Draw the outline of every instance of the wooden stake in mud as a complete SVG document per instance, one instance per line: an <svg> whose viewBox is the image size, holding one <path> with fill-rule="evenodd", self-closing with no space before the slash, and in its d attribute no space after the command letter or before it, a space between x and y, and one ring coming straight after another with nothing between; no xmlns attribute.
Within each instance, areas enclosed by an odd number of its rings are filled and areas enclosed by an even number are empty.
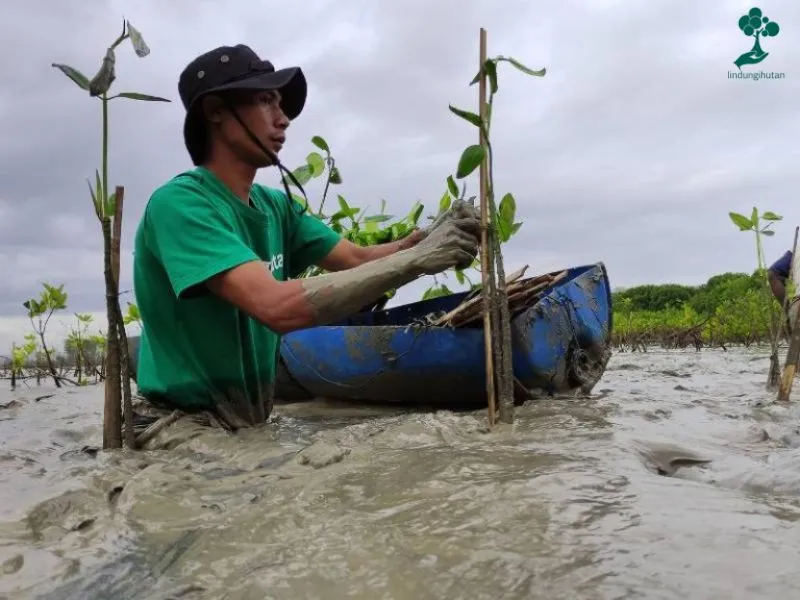
<svg viewBox="0 0 800 600"><path fill-rule="evenodd" d="M479 98L479 115L482 123L478 141L484 152L484 157L480 164L480 195L482 228L481 251L482 293L484 301L484 335L486 358L488 407L490 426L494 424L499 392L499 420L505 423L512 423L514 410L514 379L511 361L512 346L507 293L502 255L496 226L497 210L494 201L494 191L491 142L488 138L489 104L486 97L487 63L486 29L480 28Z"/></svg>
<svg viewBox="0 0 800 600"><path fill-rule="evenodd" d="M778 401L789 402L794 379L800 359L800 329L797 325L800 321L800 315L797 314L800 309L800 301L792 307L789 295L790 291L795 292L787 288L793 288L800 279L797 275L800 270L800 263L797 259L798 243L798 234L800 234L800 227L796 227L791 264L788 281L785 289L782 316L785 320L789 310L796 314L795 326L790 335L789 346L777 397Z"/></svg>
<svg viewBox="0 0 800 600"><path fill-rule="evenodd" d="M490 269L493 264L489 234L488 177L487 160L481 162L479 174L480 180L481 241L481 259L482 293L484 301L484 313L483 317L486 372L486 383L488 403L488 415L489 425L493 426L496 421L496 394L494 372L494 336L497 332L493 325L494 304L491 292L493 288ZM485 64L487 55L486 30L482 27L480 31L479 82L479 113L482 120L486 118L486 89ZM485 148L487 147L486 136L481 128L479 135L480 144Z"/></svg>
<svg viewBox="0 0 800 600"><path fill-rule="evenodd" d="M113 227L112 250L112 262L114 278L114 291L115 295L114 308L117 331L116 342L118 346L119 367L122 403L125 445L132 450L136 447L135 436L133 428L133 417L129 370L130 364L124 318L119 303L120 271L120 258L122 234L122 226L124 199L124 186L116 186L115 191L116 200Z"/></svg>
<svg viewBox="0 0 800 600"><path fill-rule="evenodd" d="M115 201L113 218L105 216L102 220L106 277L106 299L108 318L107 353L107 372L105 382L104 425L103 430L104 448L120 448L122 443L123 406L125 427L124 436L125 444L128 448L135 449L135 438L133 428L132 401L130 388L128 348L124 322L119 303L120 259L124 187L116 186L114 195Z"/></svg>

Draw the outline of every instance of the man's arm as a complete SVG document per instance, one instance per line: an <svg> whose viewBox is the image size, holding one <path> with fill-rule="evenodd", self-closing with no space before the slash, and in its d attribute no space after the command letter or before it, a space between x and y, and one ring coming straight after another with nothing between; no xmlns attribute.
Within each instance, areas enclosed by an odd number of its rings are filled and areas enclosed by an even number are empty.
<svg viewBox="0 0 800 600"><path fill-rule="evenodd" d="M345 271L299 280L277 281L255 253L247 246L224 216L191 182L174 184L154 193L145 210L145 242L164 267L176 298L186 298L199 288L204 288L280 334L345 318L366 304L377 299L388 290L405 284L426 273L437 273L457 264L470 263L476 254L480 223L476 215L461 219L452 218L446 227L413 249L397 252ZM327 233L327 241L307 244L306 253L324 255L326 246L335 246L336 238Z"/></svg>
<svg viewBox="0 0 800 600"><path fill-rule="evenodd" d="M425 274L438 273L454 266L465 266L471 263L476 255L481 222L475 214L461 219L452 219L414 248L397 251L391 254L342 271L298 280L279 282L260 264L251 262L235 267L208 279L206 285L212 292L278 333L287 333L294 330L335 322L347 317L368 303L374 301L390 289L402 286Z"/></svg>
<svg viewBox="0 0 800 600"><path fill-rule="evenodd" d="M416 230L403 239L376 245L363 247L345 239L340 240L329 254L316 263L325 270L333 272L341 271L359 266L366 263L389 256L403 250L409 249L416 245L425 235L420 231Z"/></svg>
<svg viewBox="0 0 800 600"><path fill-rule="evenodd" d="M284 334L292 331L309 327L316 324L315 312L308 300L301 280L292 280L281 282L275 279L270 271L260 262L248 262L207 279L205 285L212 293L240 309L249 316L277 333Z"/></svg>

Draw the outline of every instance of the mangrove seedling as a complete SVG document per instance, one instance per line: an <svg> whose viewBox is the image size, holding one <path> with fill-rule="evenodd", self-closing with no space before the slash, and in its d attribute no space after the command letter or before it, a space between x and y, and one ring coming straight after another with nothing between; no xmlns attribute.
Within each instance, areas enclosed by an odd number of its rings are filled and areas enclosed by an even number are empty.
<svg viewBox="0 0 800 600"><path fill-rule="evenodd" d="M124 20L121 33L106 51L98 71L91 80L74 67L58 63L51 64L63 73L92 98L99 98L101 105L102 127L101 172L96 170L94 186L89 181L89 187L96 215L101 225L104 243L104 270L107 306L108 336L106 367L103 448L118 448L122 447L121 407L124 398L125 420L125 442L130 449L135 446L132 417L128 351L124 320L119 301L119 254L122 216L123 188L117 186L115 192L110 192L108 170L109 122L109 104L112 100L119 99L154 102L171 102L165 98L137 92L124 92L108 95L116 78L115 63L116 58L115 51L125 41L129 39L136 55L141 58L148 56L150 51L141 34L129 21Z"/></svg>
<svg viewBox="0 0 800 600"><path fill-rule="evenodd" d="M61 388L61 382L54 364L51 352L46 343L46 330L53 313L66 308L67 295L62 286L54 286L44 282L39 298L31 298L23 303L32 327L40 339L43 352L49 372L56 386Z"/></svg>
<svg viewBox="0 0 800 600"><path fill-rule="evenodd" d="M78 325L71 328L64 344L66 353L71 354L74 362L74 375L78 383L82 385L87 382L82 378L88 371L88 362L86 358L87 330L93 319L92 314L82 313L74 313Z"/></svg>
<svg viewBox="0 0 800 600"><path fill-rule="evenodd" d="M755 239L757 266L757 271L762 279L765 290L769 292L770 286L766 264L763 251L762 236L773 236L775 232L771 229L774 222L782 220L782 216L770 211L766 211L761 214L754 206L750 217L734 212L729 213L730 218L740 231L753 232ZM771 353L770 358L770 367L767 382L767 388L771 390L778 386L780 375L780 369L778 355L778 346L781 329L779 322L779 317L775 310L771 295L769 295L768 303L765 308L769 315ZM766 222L762 226L762 221Z"/></svg>
<svg viewBox="0 0 800 600"><path fill-rule="evenodd" d="M30 358L38 350L38 343L35 334L31 333L24 336L25 342L22 346L17 346L16 342L12 342L11 357L11 390L16 388L17 378L21 378L24 373L24 368Z"/></svg>
<svg viewBox="0 0 800 600"><path fill-rule="evenodd" d="M455 178L461 180L467 177L480 167L484 172L486 205L488 210L488 230L486 234L486 246L483 250L481 260L487 274L486 295L487 310L491 316L491 331L499 332L499 336L493 336L493 353L497 360L498 386L500 411L500 420L507 423L513 421L514 382L509 311L501 246L501 236L507 239L522 226L513 222L517 202L510 193L505 194L499 211L495 201L493 150L491 139L491 128L495 96L499 90L498 65L505 62L510 64L520 71L531 76L544 77L547 69L532 70L513 58L502 55L487 59L482 63L479 71L470 84L480 83L489 85L489 97L479 114L449 105L451 112L478 128L480 135L480 143L471 145L464 149L458 161ZM454 184L448 179L450 192L457 191Z"/></svg>
<svg viewBox="0 0 800 600"><path fill-rule="evenodd" d="M304 186L314 180L324 177L322 196L317 208L307 203L303 197L293 194L295 200L306 207L312 215L325 222L335 231L356 244L366 246L400 240L408 236L419 226L426 206L417 200L406 215L399 219L394 215L386 213L387 203L385 199L380 200L380 212L369 215L369 206L362 208L351 203L341 194L337 194L338 208L327 215L323 211L332 185L341 185L343 180L328 142L322 136L316 135L311 138L311 143L323 152L312 151L307 155L305 163L291 171L300 184ZM514 222L516 207L512 194L507 194L501 201L497 217L497 222L501 243L505 243L518 232L522 224ZM446 279L451 270L459 284L474 285L465 270L454 268L433 277L434 285L423 291L422 300L454 293L439 278ZM437 213L427 215L425 219L432 221L448 210L454 199L465 200L466 184L460 192L452 175L447 177L447 186L440 200ZM322 269L311 267L299 276L308 277L321 274ZM297 187L290 178L284 176L284 182L291 187ZM385 296L387 300L394 296L397 290L390 290ZM480 263L476 259L470 268L475 269Z"/></svg>
<svg viewBox="0 0 800 600"><path fill-rule="evenodd" d="M138 307L135 303L128 302L127 305L128 309L123 319L124 325L136 324L141 330L141 319Z"/></svg>

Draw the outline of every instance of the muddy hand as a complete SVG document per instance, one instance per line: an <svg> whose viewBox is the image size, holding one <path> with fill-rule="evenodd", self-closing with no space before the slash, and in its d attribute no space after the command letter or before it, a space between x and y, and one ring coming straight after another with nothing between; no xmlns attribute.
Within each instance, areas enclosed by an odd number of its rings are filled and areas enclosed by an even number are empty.
<svg viewBox="0 0 800 600"><path fill-rule="evenodd" d="M411 251L415 253L414 263L424 274L436 274L444 271L452 267L465 268L469 266L477 255L481 226L479 215L473 208L473 212L465 212L463 217L460 212L454 211L450 214L431 230L425 239L418 243Z"/></svg>
<svg viewBox="0 0 800 600"><path fill-rule="evenodd" d="M424 232L426 236L436 229L449 219L457 218L475 218L480 219L480 213L471 203L461 200L455 200L451 205L449 209L436 218L434 221Z"/></svg>
<svg viewBox="0 0 800 600"><path fill-rule="evenodd" d="M480 212L472 203L461 200L455 200L452 204L449 212L453 215L454 218L474 218L480 221Z"/></svg>

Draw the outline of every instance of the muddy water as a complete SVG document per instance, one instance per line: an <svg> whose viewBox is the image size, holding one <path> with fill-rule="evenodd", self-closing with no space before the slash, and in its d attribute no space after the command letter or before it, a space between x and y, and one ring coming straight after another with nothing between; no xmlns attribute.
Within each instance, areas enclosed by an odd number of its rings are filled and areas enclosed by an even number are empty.
<svg viewBox="0 0 800 600"><path fill-rule="evenodd" d="M772 406L762 384L768 364L763 352L616 354L592 399L561 398L533 402L520 410L513 429L486 433L484 413L414 414L321 403L279 407L274 423L237 437L181 423L155 440L157 449L136 453L99 454L102 395L98 389L67 390L49 398L45 387L0 395L0 490L0 597L60 599L265 598L353 598L731 599L790 598L800 594L800 461L799 406Z"/></svg>

